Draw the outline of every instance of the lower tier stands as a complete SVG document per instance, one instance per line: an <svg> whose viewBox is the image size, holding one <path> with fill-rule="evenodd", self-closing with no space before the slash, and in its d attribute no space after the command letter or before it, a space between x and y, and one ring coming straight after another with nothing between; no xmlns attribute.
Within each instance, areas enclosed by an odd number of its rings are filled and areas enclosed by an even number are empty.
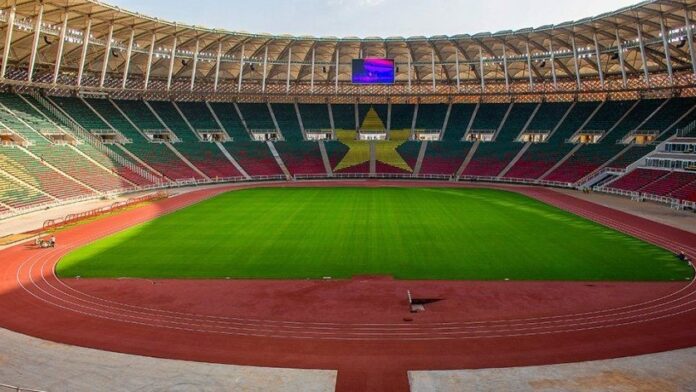
<svg viewBox="0 0 696 392"><path fill-rule="evenodd" d="M288 170L292 175L301 174L326 174L326 170L322 159L319 144L315 142L275 142L275 147Z"/></svg>
<svg viewBox="0 0 696 392"><path fill-rule="evenodd" d="M232 143L224 143L223 145L228 152L232 155L246 172L251 176L267 176L284 175L281 169L278 165L269 148L265 143L259 142L236 142Z"/></svg>
<svg viewBox="0 0 696 392"><path fill-rule="evenodd" d="M340 142L336 141L328 141L324 143L324 144L328 159L332 169L337 167L340 162L341 162L348 152L349 148L344 144Z"/></svg>
<svg viewBox="0 0 696 392"><path fill-rule="evenodd" d="M654 182L667 176L669 172L661 170L645 169L637 169L606 185L609 188L620 189L620 190L636 192L636 191L640 191L645 187Z"/></svg>
<svg viewBox="0 0 696 392"><path fill-rule="evenodd" d="M480 143L471 161L462 174L466 176L478 176L493 177L498 176L505 167L512 161L525 144L517 142L494 142L490 143Z"/></svg>
<svg viewBox="0 0 696 392"><path fill-rule="evenodd" d="M198 169L211 179L227 178L232 177L241 177L242 175L232 163L224 154L220 149L216 143L206 142L186 142L182 143L177 143L173 145L177 150L181 154Z"/></svg>
<svg viewBox="0 0 696 392"><path fill-rule="evenodd" d="M452 175L456 173L470 150L472 143L456 142L449 143L447 142L429 142L423 159L420 174L429 174Z"/></svg>
<svg viewBox="0 0 696 392"><path fill-rule="evenodd" d="M42 162L19 148L3 147L0 150L0 166L5 172L29 185L42 190L47 193L57 198L65 200L89 195L94 193L78 183L55 171L47 166Z"/></svg>
<svg viewBox="0 0 696 392"><path fill-rule="evenodd" d="M568 159L545 178L544 180L561 182L574 183L591 173L609 161L622 151L627 146L614 144L607 145L599 144L590 144L582 147L577 151Z"/></svg>
<svg viewBox="0 0 696 392"><path fill-rule="evenodd" d="M16 182L12 181L1 175L0 176L0 202L12 208L19 209L28 208L43 204L50 203L52 199L34 189L23 186ZM7 207L0 209L0 214L8 211Z"/></svg>
<svg viewBox="0 0 696 392"><path fill-rule="evenodd" d="M575 146L574 144L539 143L531 145L504 177L511 178L537 179L542 176L569 153Z"/></svg>

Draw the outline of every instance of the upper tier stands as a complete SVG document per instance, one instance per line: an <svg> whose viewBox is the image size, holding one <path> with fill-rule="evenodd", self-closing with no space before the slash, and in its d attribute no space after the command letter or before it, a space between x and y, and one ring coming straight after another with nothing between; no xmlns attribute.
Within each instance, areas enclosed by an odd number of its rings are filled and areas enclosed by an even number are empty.
<svg viewBox="0 0 696 392"><path fill-rule="evenodd" d="M301 114L304 127L309 130L332 129L328 109L328 105L322 104L299 104L298 106Z"/></svg>
<svg viewBox="0 0 696 392"><path fill-rule="evenodd" d="M283 134L285 140L291 142L303 141L304 139L295 108L294 104L272 104L271 106L277 122L282 134Z"/></svg>
<svg viewBox="0 0 696 392"><path fill-rule="evenodd" d="M233 141L247 141L251 140L243 123L238 114L234 104L228 103L211 102L210 105L223 126Z"/></svg>
<svg viewBox="0 0 696 392"><path fill-rule="evenodd" d="M442 129L448 108L448 105L444 104L419 104L417 119L415 129Z"/></svg>
<svg viewBox="0 0 696 392"><path fill-rule="evenodd" d="M450 116L443 138L443 140L452 141L461 141L464 137L468 126L477 105L469 104L453 104L451 109Z"/></svg>

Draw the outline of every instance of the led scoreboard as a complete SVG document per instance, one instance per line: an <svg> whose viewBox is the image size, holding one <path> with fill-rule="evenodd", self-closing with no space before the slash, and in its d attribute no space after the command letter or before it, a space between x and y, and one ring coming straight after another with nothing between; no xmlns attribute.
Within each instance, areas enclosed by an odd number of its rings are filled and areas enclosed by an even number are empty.
<svg viewBox="0 0 696 392"><path fill-rule="evenodd" d="M394 84L395 80L395 63L393 59L375 58L367 58L363 59L352 59L352 84Z"/></svg>

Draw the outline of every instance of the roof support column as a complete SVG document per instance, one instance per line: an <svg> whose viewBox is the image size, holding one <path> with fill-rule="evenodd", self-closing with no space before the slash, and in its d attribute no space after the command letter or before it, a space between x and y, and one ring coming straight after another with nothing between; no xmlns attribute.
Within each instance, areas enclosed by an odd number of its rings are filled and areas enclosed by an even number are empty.
<svg viewBox="0 0 696 392"><path fill-rule="evenodd" d="M169 67L167 83L167 90L171 90L171 85L173 74L174 66L176 58L176 52L178 40L178 38L175 34L171 52Z"/></svg>
<svg viewBox="0 0 696 392"><path fill-rule="evenodd" d="M88 17L86 29L83 33L83 40L82 51L78 69L77 82L78 87L81 86L85 63L86 63L86 58L88 50L92 24L92 18Z"/></svg>
<svg viewBox="0 0 696 392"><path fill-rule="evenodd" d="M149 53L146 68L146 73L145 77L144 90L147 90L148 88L150 77L152 65L152 62L154 54L154 49L156 41L156 33L153 32L151 40L151 44L149 49Z"/></svg>
<svg viewBox="0 0 696 392"><path fill-rule="evenodd" d="M479 46L479 56L480 76L481 88L481 92L484 93L486 89L485 84L485 75L484 64L482 48L483 47Z"/></svg>
<svg viewBox="0 0 696 392"><path fill-rule="evenodd" d="M238 82L238 92L241 92L242 85L243 81L243 77L244 65L245 65L244 60L244 55L245 49L244 44L242 44L241 49L240 62L240 66Z"/></svg>
<svg viewBox="0 0 696 392"><path fill-rule="evenodd" d="M105 50L103 58L102 70L100 78L100 82L99 86L104 88L105 79L110 57L111 51L113 34L114 26L112 23L109 27L109 31L107 37L107 41L105 46Z"/></svg>
<svg viewBox="0 0 696 392"><path fill-rule="evenodd" d="M41 34L41 30L43 17L44 5L42 1L39 6L38 13L35 20L34 29L34 34L31 51L28 72L28 81L31 82L33 77L33 73L36 60L38 53L38 47L39 41Z"/></svg>
<svg viewBox="0 0 696 392"><path fill-rule="evenodd" d="M122 81L122 89L125 89L126 87L129 71L130 64L131 60L135 34L135 30L131 28L131 33L129 38L127 51Z"/></svg>
<svg viewBox="0 0 696 392"><path fill-rule="evenodd" d="M434 48L431 48L431 61L432 81L432 87L434 93L436 90L436 77L435 58L435 52Z"/></svg>
<svg viewBox="0 0 696 392"><path fill-rule="evenodd" d="M293 47L289 47L288 50L287 72L286 77L286 93L289 93L290 87L291 66L292 48Z"/></svg>
<svg viewBox="0 0 696 392"><path fill-rule="evenodd" d="M315 72L315 49L313 46L312 50L311 65L310 87L310 93L314 93Z"/></svg>
<svg viewBox="0 0 696 392"><path fill-rule="evenodd" d="M579 65L579 60L577 48L576 43L575 35L571 35L571 42L573 51L574 61L574 68L576 76L576 89L579 90L581 89L580 68Z"/></svg>
<svg viewBox="0 0 696 392"><path fill-rule="evenodd" d="M685 20L687 35L687 39L692 67L694 75L696 75L696 52L694 48L692 22L690 18L690 11L686 3L684 6Z"/></svg>
<svg viewBox="0 0 696 392"><path fill-rule="evenodd" d="M64 45L66 37L68 25L69 15L67 11L64 11L63 16L63 21L60 34L59 35L59 39L54 69L54 73L52 83L54 85L56 85L60 70L62 60Z"/></svg>
<svg viewBox="0 0 696 392"><path fill-rule="evenodd" d="M529 45L529 41L526 41L526 46L527 64L529 76L529 87L530 91L533 91L534 87L532 64L531 55Z"/></svg>
<svg viewBox="0 0 696 392"><path fill-rule="evenodd" d="M337 45L336 49L335 68L335 89L336 95L338 92L338 88L339 80L338 82L339 74L339 63L340 53L340 49Z"/></svg>
<svg viewBox="0 0 696 392"><path fill-rule="evenodd" d="M637 29L639 45L644 74L645 81L648 88L650 85L649 71L647 61L647 57L645 51L645 47L642 34L642 26L640 22L641 21L637 21Z"/></svg>
<svg viewBox="0 0 696 392"><path fill-rule="evenodd" d="M623 87L626 88L627 86L627 79L623 49L622 41L617 27L616 31L617 45L619 61L620 61L620 68L621 70Z"/></svg>
<svg viewBox="0 0 696 392"><path fill-rule="evenodd" d="M5 76L10 53L12 38L14 27L16 12L16 6L17 5L13 4L10 9L9 14L7 21L5 40L3 51L2 65L0 71L0 80L5 79Z"/></svg>
<svg viewBox="0 0 696 392"><path fill-rule="evenodd" d="M455 56L455 61L456 81L457 91L460 91L460 86L461 82L460 77L460 68L459 55L459 51L458 46L455 50L456 58Z"/></svg>
<svg viewBox="0 0 696 392"><path fill-rule="evenodd" d="M503 60L505 79L505 88L507 93L511 92L510 91L510 85L508 69L508 64L507 59L506 48L507 48L505 43L503 43Z"/></svg>
<svg viewBox="0 0 696 392"><path fill-rule="evenodd" d="M597 38L597 35L595 31L593 34L593 38L595 50L596 61L598 68L598 73L600 81L601 86L604 90L605 85L604 74L600 56L600 50Z"/></svg>
<svg viewBox="0 0 696 392"><path fill-rule="evenodd" d="M668 40L667 33L664 21L664 16L660 14L660 26L666 63L670 84L674 83L673 73L673 69L672 65L670 48Z"/></svg>
<svg viewBox="0 0 696 392"><path fill-rule="evenodd" d="M411 91L412 85L412 74L411 55L409 52L408 59L408 65L407 63L408 71L408 90Z"/></svg>
<svg viewBox="0 0 696 392"><path fill-rule="evenodd" d="M553 85L554 90L557 90L558 86L557 85L557 78L555 62L555 54L554 52L552 40L550 38L549 45L549 49L551 57L550 56Z"/></svg>
<svg viewBox="0 0 696 392"><path fill-rule="evenodd" d="M264 93L266 88L267 69L268 57L268 45L266 45L264 51L263 67L262 72L263 70L262 81L262 93Z"/></svg>
<svg viewBox="0 0 696 392"><path fill-rule="evenodd" d="M193 91L195 86L195 82L197 69L197 65L198 61L200 45L200 40L198 37L196 40L195 47L193 55L193 61L191 78L190 85L190 91Z"/></svg>
<svg viewBox="0 0 696 392"><path fill-rule="evenodd" d="M222 52L222 42L221 39L218 43L218 48L216 56L216 64L214 82L214 92L217 92L219 83L219 78L221 62Z"/></svg>

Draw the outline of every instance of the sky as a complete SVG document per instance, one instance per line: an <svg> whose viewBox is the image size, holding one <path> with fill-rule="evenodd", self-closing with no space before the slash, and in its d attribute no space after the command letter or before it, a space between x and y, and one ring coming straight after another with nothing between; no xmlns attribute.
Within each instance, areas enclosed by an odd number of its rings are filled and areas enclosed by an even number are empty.
<svg viewBox="0 0 696 392"><path fill-rule="evenodd" d="M129 10L172 21L212 28L259 33L346 37L351 36L368 37L457 35L535 27L580 19L611 11L636 3L640 0L562 0L558 1L542 0L106 0L106 2Z"/></svg>

